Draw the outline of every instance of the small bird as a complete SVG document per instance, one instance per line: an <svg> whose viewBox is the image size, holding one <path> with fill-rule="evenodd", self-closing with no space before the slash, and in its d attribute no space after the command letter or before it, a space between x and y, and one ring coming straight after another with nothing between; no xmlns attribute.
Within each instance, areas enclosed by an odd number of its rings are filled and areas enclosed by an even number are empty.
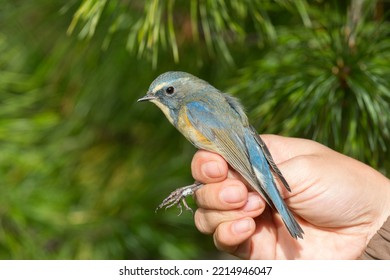
<svg viewBox="0 0 390 280"><path fill-rule="evenodd" d="M137 101L149 101L157 105L169 120L195 147L219 154L246 180L251 189L259 193L271 207L280 214L285 225L293 238L303 238L303 231L284 202L276 186L275 180L276 176L287 190L291 191L290 187L275 163L266 145L254 128L250 125L247 117L241 105L237 99L220 91L202 79L188 73L176 71L163 73L152 82L146 95ZM192 185L180 188L173 192L163 202L159 207L170 207L177 204L181 207L180 202L181 200L186 208L190 209L185 201L185 197L193 193L204 184L196 182Z"/></svg>

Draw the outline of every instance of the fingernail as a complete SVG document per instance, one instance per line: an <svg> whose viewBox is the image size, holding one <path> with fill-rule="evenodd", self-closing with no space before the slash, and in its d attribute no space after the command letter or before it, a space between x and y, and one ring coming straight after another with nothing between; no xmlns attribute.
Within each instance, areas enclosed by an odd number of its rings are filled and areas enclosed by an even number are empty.
<svg viewBox="0 0 390 280"><path fill-rule="evenodd" d="M250 195L252 196L248 196L248 200L246 204L243 209L243 211L247 212L256 211L254 210L259 210L261 207L261 202L260 198L256 195Z"/></svg>
<svg viewBox="0 0 390 280"><path fill-rule="evenodd" d="M203 164L201 168L204 175L210 178L218 178L223 176L219 163L215 161L210 161L204 164Z"/></svg>
<svg viewBox="0 0 390 280"><path fill-rule="evenodd" d="M225 202L228 203L236 203L240 202L244 199L243 194L240 187L234 186L227 186L222 189L220 193L220 199Z"/></svg>
<svg viewBox="0 0 390 280"><path fill-rule="evenodd" d="M251 223L249 219L244 219L246 220L240 220L233 223L232 228L233 232L237 234L240 234L248 232L250 229L251 231Z"/></svg>

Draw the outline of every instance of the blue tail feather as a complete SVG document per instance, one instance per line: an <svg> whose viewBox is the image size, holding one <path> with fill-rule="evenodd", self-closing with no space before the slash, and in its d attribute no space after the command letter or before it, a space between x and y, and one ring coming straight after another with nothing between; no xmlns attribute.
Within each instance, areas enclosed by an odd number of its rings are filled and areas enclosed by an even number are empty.
<svg viewBox="0 0 390 280"><path fill-rule="evenodd" d="M292 237L296 238L303 238L303 230L297 222L285 203L278 190L275 182L274 177L271 171L269 163L265 157L261 148L253 137L252 133L249 130L245 132L245 140L246 146L248 153L249 159L253 168L253 171L256 176L259 186L251 186L254 188L264 197L269 205L278 211L281 216L283 221Z"/></svg>

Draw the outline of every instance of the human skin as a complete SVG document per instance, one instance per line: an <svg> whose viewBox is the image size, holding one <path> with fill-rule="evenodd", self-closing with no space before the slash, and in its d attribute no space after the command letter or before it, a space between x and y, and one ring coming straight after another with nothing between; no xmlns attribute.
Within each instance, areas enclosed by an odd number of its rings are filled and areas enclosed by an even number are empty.
<svg viewBox="0 0 390 280"><path fill-rule="evenodd" d="M191 165L193 177L205 185L197 191L195 196L198 208L195 214L195 222L197 229L206 234L213 234L215 246L219 249L245 259L356 259L365 248L372 237L390 215L390 180L374 169L356 160L334 151L316 142L310 140L269 135L262 135L276 163L292 189L291 193L282 187L278 188L287 205L291 209L305 233L303 239L296 240L291 237L278 214L273 211L257 193L247 189L244 181L235 171L231 169L223 158L217 154L200 150L195 154Z"/></svg>

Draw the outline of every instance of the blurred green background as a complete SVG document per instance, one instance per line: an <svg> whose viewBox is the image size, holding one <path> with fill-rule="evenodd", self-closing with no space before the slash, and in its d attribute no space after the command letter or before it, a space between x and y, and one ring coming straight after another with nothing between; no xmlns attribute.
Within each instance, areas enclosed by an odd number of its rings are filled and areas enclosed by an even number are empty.
<svg viewBox="0 0 390 280"><path fill-rule="evenodd" d="M151 81L159 74L168 70L188 71L239 97L247 109L250 119L259 132L311 138L367 163L389 176L390 170L390 36L389 15L390 1L271 0L265 1L190 0L186 1L162 0L133 1L129 0L74 0L60 1L38 0L0 0L0 259L197 259L222 257L213 246L211 237L198 234L189 211L178 217L177 209L154 212L156 206L175 188L191 183L190 162L195 150L168 122L159 110L151 104L137 104L136 100L146 92Z"/></svg>

